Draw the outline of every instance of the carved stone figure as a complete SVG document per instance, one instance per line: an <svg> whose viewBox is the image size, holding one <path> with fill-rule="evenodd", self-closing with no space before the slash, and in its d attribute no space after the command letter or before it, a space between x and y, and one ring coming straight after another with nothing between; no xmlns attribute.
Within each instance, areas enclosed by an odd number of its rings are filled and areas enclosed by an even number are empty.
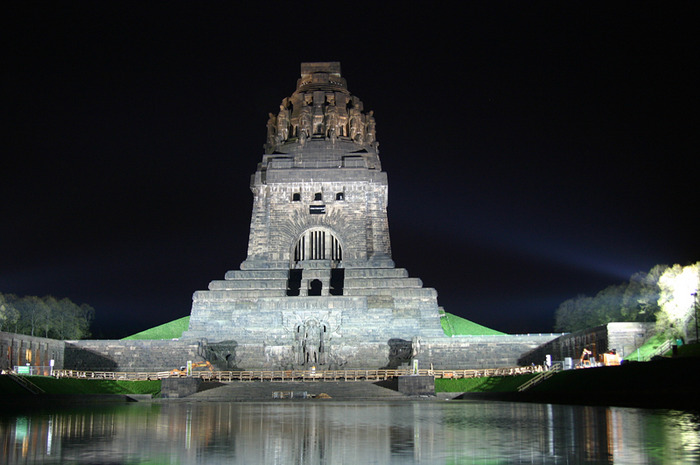
<svg viewBox="0 0 700 465"><path fill-rule="evenodd" d="M364 125L361 112L356 108L351 108L350 112L349 125L349 130L350 138L354 141L361 142L363 138Z"/></svg>
<svg viewBox="0 0 700 465"><path fill-rule="evenodd" d="M325 343L325 337L328 329L326 324L320 323L314 319L309 319L296 327L296 343L297 363L308 367L313 366L326 364Z"/></svg>
<svg viewBox="0 0 700 465"><path fill-rule="evenodd" d="M312 109L308 106L304 106L301 111L299 119L299 132L298 136L301 144L304 145L306 139L310 137L312 133Z"/></svg>
<svg viewBox="0 0 700 465"><path fill-rule="evenodd" d="M365 138L365 142L370 145L374 144L376 140L376 124L375 120L373 116L373 111L370 111L367 117L366 134Z"/></svg>
<svg viewBox="0 0 700 465"><path fill-rule="evenodd" d="M269 118L267 124L267 145L268 151L276 145L277 141L277 119L275 115L269 112Z"/></svg>
<svg viewBox="0 0 700 465"><path fill-rule="evenodd" d="M334 144L338 134L338 130L339 118L338 111L334 104L327 107L325 118L325 134L327 138L331 139Z"/></svg>
<svg viewBox="0 0 700 465"><path fill-rule="evenodd" d="M289 135L289 110L282 103L277 119L277 139L279 142L283 142L287 140Z"/></svg>

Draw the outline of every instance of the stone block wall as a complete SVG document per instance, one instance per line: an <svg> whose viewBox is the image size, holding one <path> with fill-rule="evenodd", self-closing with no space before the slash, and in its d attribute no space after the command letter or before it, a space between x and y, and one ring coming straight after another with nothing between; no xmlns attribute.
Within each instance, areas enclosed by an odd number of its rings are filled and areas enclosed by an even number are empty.
<svg viewBox="0 0 700 465"><path fill-rule="evenodd" d="M59 369L63 367L64 359L64 349L65 345L64 341L5 332L0 332L0 370L9 370L16 366L28 365L39 367L48 367L51 360L54 360L54 368Z"/></svg>
<svg viewBox="0 0 700 465"><path fill-rule="evenodd" d="M196 393L203 380L199 378L167 378L162 380L161 385L161 398L181 398L189 396Z"/></svg>
<svg viewBox="0 0 700 465"><path fill-rule="evenodd" d="M161 371L167 371L184 366L188 360L195 361L203 361L201 348L198 341L161 340L83 340L79 341L66 341L64 368L69 369L96 371L154 372Z"/></svg>
<svg viewBox="0 0 700 465"><path fill-rule="evenodd" d="M584 348L592 350L596 356L613 349L624 358L645 342L653 335L654 323L635 323L622 322L613 323L563 335L523 355L520 362L523 366L532 363L541 363L547 354L551 355L553 360L560 361L569 356L576 361L580 358Z"/></svg>
<svg viewBox="0 0 700 465"><path fill-rule="evenodd" d="M629 355L645 342L653 335L655 328L655 323L635 323L619 322L617 323L610 323L607 325L608 341L608 350L615 349L623 358Z"/></svg>
<svg viewBox="0 0 700 465"><path fill-rule="evenodd" d="M400 376L398 379L398 390L403 394L411 396L435 396L435 378L432 376L416 376L410 375L408 376Z"/></svg>
<svg viewBox="0 0 700 465"><path fill-rule="evenodd" d="M419 360L421 368L427 368L431 366L435 369L477 369L519 366L523 355L530 352L560 336L559 334L545 334L541 335L505 335L483 336L462 336L413 340L413 347L414 357ZM540 365L544 359L536 361Z"/></svg>
<svg viewBox="0 0 700 465"><path fill-rule="evenodd" d="M450 369L483 369L543 363L547 354L552 355L553 360L562 360L566 357L579 358L584 346L596 345L598 354L614 347L624 357L649 338L654 326L649 323L613 323L573 334L477 336L444 337L438 338L391 339L381 342L366 342L350 339L340 343L330 342L327 348L327 363L317 369L396 368L417 358L421 368ZM197 340L143 340L139 341L105 340L63 341L0 332L0 369L8 369L18 365L47 366L52 358L56 369L64 368L92 371L168 371L185 365L188 360L197 361L210 360L219 370L272 369L290 369L295 364L293 344L238 344L234 341L208 345Z"/></svg>

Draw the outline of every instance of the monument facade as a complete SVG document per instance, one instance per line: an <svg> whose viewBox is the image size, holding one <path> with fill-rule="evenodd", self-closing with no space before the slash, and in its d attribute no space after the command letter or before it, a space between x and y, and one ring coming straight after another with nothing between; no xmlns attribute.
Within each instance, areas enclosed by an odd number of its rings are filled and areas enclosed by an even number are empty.
<svg viewBox="0 0 700 465"><path fill-rule="evenodd" d="M54 368L101 371L168 371L191 361L208 360L220 370L263 369L350 369L395 368L417 360L421 366L442 369L496 368L543 362L544 351L566 356L581 337L574 335L572 344L566 340L544 346L560 336L554 334L445 337L435 291L393 264L387 216L388 187L387 174L381 170L374 113L366 110L362 101L349 92L338 62L324 63L303 63L295 91L283 100L277 113L269 115L264 153L251 180L253 204L247 255L239 270L228 271L223 279L210 282L208 290L194 292L189 328L179 340L100 340L58 341L0 332L1 369L40 360L55 360ZM554 353L549 347L563 347Z"/></svg>
<svg viewBox="0 0 700 465"><path fill-rule="evenodd" d="M436 290L423 287L421 279L409 277L407 270L395 267L392 259L387 215L388 183L379 158L375 118L358 97L350 93L337 62L323 63L303 63L295 91L281 102L278 113L269 115L264 155L251 179L253 202L247 257L238 270L226 272L225 279L211 282L208 290L194 293L189 329L182 337L207 340L208 356L227 368L336 368L393 366L411 359L418 338L443 338Z"/></svg>

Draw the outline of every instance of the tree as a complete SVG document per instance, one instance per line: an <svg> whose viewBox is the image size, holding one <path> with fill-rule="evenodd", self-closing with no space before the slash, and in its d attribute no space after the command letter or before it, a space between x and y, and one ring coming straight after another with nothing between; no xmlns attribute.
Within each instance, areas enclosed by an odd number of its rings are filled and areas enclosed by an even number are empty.
<svg viewBox="0 0 700 465"><path fill-rule="evenodd" d="M659 332L663 332L674 337L687 337L687 329L694 317L694 306L696 302L696 295L700 286L700 262L687 266L675 265L667 269L659 278L659 287L660 291L658 305L660 309L657 313L657 327Z"/></svg>
<svg viewBox="0 0 700 465"><path fill-rule="evenodd" d="M94 316L94 309L86 304L78 305L66 298L59 300L52 296L46 296L42 298L34 296L27 296L20 298L11 294L0 294L0 330L12 331L18 333L62 339L79 339L91 336L89 329Z"/></svg>
<svg viewBox="0 0 700 465"><path fill-rule="evenodd" d="M558 307L556 314L555 330L562 331L576 331L617 321L643 322L648 321L654 321L658 317L665 319L667 328L670 324L667 317L660 314L662 290L660 282L662 276L668 277L671 269L666 265L656 265L648 273L640 272L633 275L628 282L610 286L597 293L594 298L581 295L573 299L567 300ZM673 273L679 274L682 267L675 265Z"/></svg>
<svg viewBox="0 0 700 465"><path fill-rule="evenodd" d="M658 282L661 275L668 269L668 265L655 265L648 273L640 272L636 273L631 277L628 285L623 297L621 311L622 321L628 321L647 322L655 320L655 316L659 309L658 303L660 291Z"/></svg>
<svg viewBox="0 0 700 465"><path fill-rule="evenodd" d="M593 303L593 298L584 295L580 295L575 298L566 301L559 305L555 315L555 330L560 331L568 331L572 332L584 329L595 325L595 321L592 303Z"/></svg>
<svg viewBox="0 0 700 465"><path fill-rule="evenodd" d="M0 331L8 331L14 326L19 319L20 314L13 303L17 300L16 296L11 294L7 295L0 294Z"/></svg>
<svg viewBox="0 0 700 465"><path fill-rule="evenodd" d="M42 299L46 307L46 308L42 317L41 325L43 333L43 337L49 337L49 332L52 331L55 325L54 319L60 311L59 305L57 300L52 296L46 296Z"/></svg>
<svg viewBox="0 0 700 465"><path fill-rule="evenodd" d="M51 311L41 298L34 296L26 296L18 301L18 307L20 314L20 322L21 332L32 336L39 335L37 333L40 328L41 323L45 320L46 314Z"/></svg>
<svg viewBox="0 0 700 465"><path fill-rule="evenodd" d="M629 285L628 282L616 285L612 285L599 292L594 299L593 305L595 309L596 321L597 325L601 325L617 321L622 321L622 311L624 295Z"/></svg>

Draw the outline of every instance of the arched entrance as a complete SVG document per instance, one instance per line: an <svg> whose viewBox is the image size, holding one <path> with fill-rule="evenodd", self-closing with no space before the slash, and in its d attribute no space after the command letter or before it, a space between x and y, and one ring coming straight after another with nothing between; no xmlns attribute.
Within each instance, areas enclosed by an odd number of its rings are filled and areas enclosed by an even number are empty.
<svg viewBox="0 0 700 465"><path fill-rule="evenodd" d="M305 231L299 238L294 246L293 259L294 263L310 260L328 260L332 262L340 262L342 259L342 247L340 242L332 232L324 228L312 228Z"/></svg>
<svg viewBox="0 0 700 465"><path fill-rule="evenodd" d="M343 295L344 277L344 271L341 267L343 256L343 248L341 242L331 230L321 227L315 227L306 230L297 238L293 245L287 289L287 296L318 296Z"/></svg>

